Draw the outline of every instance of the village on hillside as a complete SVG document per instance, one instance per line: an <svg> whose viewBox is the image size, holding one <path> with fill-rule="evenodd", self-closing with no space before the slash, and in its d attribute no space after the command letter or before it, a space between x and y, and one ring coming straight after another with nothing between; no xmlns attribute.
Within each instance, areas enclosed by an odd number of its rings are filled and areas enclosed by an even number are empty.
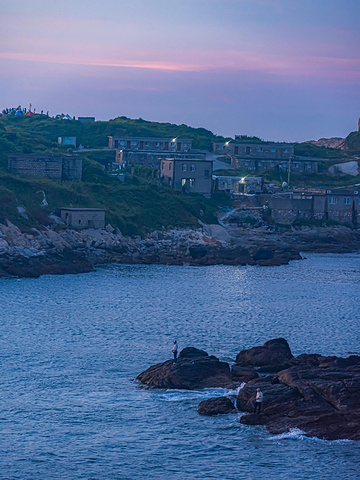
<svg viewBox="0 0 360 480"><path fill-rule="evenodd" d="M103 147L95 149L78 143L76 135L58 136L58 146L69 147L61 153L35 153L13 152L8 154L8 172L22 176L44 177L57 180L81 181L83 153L96 151L98 155L95 159L102 164L102 168L122 182L126 182L127 172L132 172L134 168L145 167L156 170L156 182L185 194L200 194L209 199L216 192L223 192L231 197L237 210L249 212L254 216L261 212L278 225L291 225L298 222L324 221L348 225L354 228L360 226L360 183L338 186L323 184L321 175L317 186L299 186L292 180L301 174L317 178L320 158L296 154L295 144L267 142L245 135L237 135L232 139L213 142L212 151L193 148L193 139L174 136L162 137L113 134L105 138ZM66 223L74 228L105 227L105 210L78 207L74 210L65 205L61 215ZM359 173L359 155L343 158L339 163L332 162L326 172L334 176L346 174L356 177ZM30 106L29 110L19 107L2 109L2 116L48 116L49 112L36 113ZM71 123L76 117L62 114L52 118ZM77 121L84 123L95 123L95 117L78 117ZM277 179L273 182L263 180L270 173ZM344 146L343 139L337 139L337 149ZM109 152L113 152L113 158L109 161ZM108 157L102 158L102 152L106 152Z"/></svg>

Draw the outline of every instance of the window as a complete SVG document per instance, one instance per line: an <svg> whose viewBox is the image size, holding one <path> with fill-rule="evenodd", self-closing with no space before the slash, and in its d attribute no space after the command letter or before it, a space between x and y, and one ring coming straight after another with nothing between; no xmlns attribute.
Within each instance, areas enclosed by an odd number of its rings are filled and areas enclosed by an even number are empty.
<svg viewBox="0 0 360 480"><path fill-rule="evenodd" d="M295 168L299 168L299 163L295 163Z"/></svg>
<svg viewBox="0 0 360 480"><path fill-rule="evenodd" d="M329 198L329 204L332 205L336 205L337 203L337 197L332 196L330 197Z"/></svg>
<svg viewBox="0 0 360 480"><path fill-rule="evenodd" d="M135 147L139 144L138 143L137 141L131 141L131 146Z"/></svg>
<svg viewBox="0 0 360 480"><path fill-rule="evenodd" d="M196 165L192 164L190 166L190 171L193 172L195 171L195 166Z"/></svg>
<svg viewBox="0 0 360 480"><path fill-rule="evenodd" d="M145 144L145 146L149 147L150 145L150 143L151 142L147 141L143 144Z"/></svg>
<svg viewBox="0 0 360 480"><path fill-rule="evenodd" d="M282 151L284 151L284 153L288 153L290 151L286 148Z"/></svg>
<svg viewBox="0 0 360 480"><path fill-rule="evenodd" d="M274 162L270 162L270 167L274 167L275 166Z"/></svg>
<svg viewBox="0 0 360 480"><path fill-rule="evenodd" d="M271 153L275 153L276 151L276 149L274 148L272 148L270 149Z"/></svg>
<svg viewBox="0 0 360 480"><path fill-rule="evenodd" d="M125 141L123 140L120 141L120 146L125 146Z"/></svg>
<svg viewBox="0 0 360 480"><path fill-rule="evenodd" d="M258 162L258 166L262 166L262 162Z"/></svg>
<svg viewBox="0 0 360 480"><path fill-rule="evenodd" d="M187 143L183 143L183 147L186 148L187 148L188 144L187 146Z"/></svg>
<svg viewBox="0 0 360 480"><path fill-rule="evenodd" d="M182 177L181 182L182 187L186 186L186 180L187 179L183 178Z"/></svg>
<svg viewBox="0 0 360 480"><path fill-rule="evenodd" d="M161 143L160 142L156 142L156 147L160 147Z"/></svg>
<svg viewBox="0 0 360 480"><path fill-rule="evenodd" d="M258 147L258 152L262 152L263 151L262 147Z"/></svg>
<svg viewBox="0 0 360 480"><path fill-rule="evenodd" d="M246 155L250 155L251 153L251 148L250 147L246 147L245 149L245 153Z"/></svg>
<svg viewBox="0 0 360 480"><path fill-rule="evenodd" d="M187 164L182 164L182 171L187 171Z"/></svg>
<svg viewBox="0 0 360 480"><path fill-rule="evenodd" d="M244 162L244 165L247 166L250 164L248 162Z"/></svg>
<svg viewBox="0 0 360 480"><path fill-rule="evenodd" d="M344 197L344 204L347 205L351 205L352 201L352 198L350 197Z"/></svg>
<svg viewBox="0 0 360 480"><path fill-rule="evenodd" d="M195 185L195 179L191 178L190 180L189 178L189 185L190 187L194 187Z"/></svg>
<svg viewBox="0 0 360 480"><path fill-rule="evenodd" d="M166 163L162 162L162 170L166 169L165 168L165 164Z"/></svg>
<svg viewBox="0 0 360 480"><path fill-rule="evenodd" d="M210 171L209 170L205 170L204 172L204 176L207 180L210 176Z"/></svg>
<svg viewBox="0 0 360 480"><path fill-rule="evenodd" d="M306 167L307 169L311 169L311 164L307 164Z"/></svg>
<svg viewBox="0 0 360 480"><path fill-rule="evenodd" d="M169 163L169 171L173 170L172 169L172 165L173 164Z"/></svg>

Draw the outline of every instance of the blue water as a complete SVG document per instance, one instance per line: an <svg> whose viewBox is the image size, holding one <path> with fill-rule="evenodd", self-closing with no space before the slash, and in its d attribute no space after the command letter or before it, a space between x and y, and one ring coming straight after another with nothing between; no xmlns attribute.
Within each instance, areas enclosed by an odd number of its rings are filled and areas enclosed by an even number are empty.
<svg viewBox="0 0 360 480"><path fill-rule="evenodd" d="M201 391L152 391L140 389L133 379L148 366L170 358L172 341L177 338L180 349L191 344L230 362L240 350L279 336L287 338L295 355L305 352L346 356L352 353L360 354L359 304L360 254L343 255L308 255L307 260L272 268L219 266L210 267L142 266L106 266L93 273L73 276L45 276L38 279L0 280L1 318L0 334L1 370L0 413L0 478L28 480L57 479L255 479L360 479L360 442L308 439L295 430L285 435L273 436L263 428L239 425L240 414L214 417L200 417L195 409L201 400L225 392L220 389Z"/></svg>

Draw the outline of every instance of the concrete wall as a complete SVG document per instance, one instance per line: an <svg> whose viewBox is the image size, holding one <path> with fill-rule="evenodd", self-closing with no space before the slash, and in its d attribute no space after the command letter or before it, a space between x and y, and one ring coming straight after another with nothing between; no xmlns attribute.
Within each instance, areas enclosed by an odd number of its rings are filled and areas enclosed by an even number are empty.
<svg viewBox="0 0 360 480"><path fill-rule="evenodd" d="M62 179L62 157L54 155L18 154L13 154L8 156L8 168L9 172L26 176L33 176L44 177L54 179Z"/></svg>
<svg viewBox="0 0 360 480"><path fill-rule="evenodd" d="M103 229L105 226L105 210L91 209L75 209L70 208L68 209L61 209L60 214L61 217L67 225L73 228L79 229L90 228L98 228Z"/></svg>
<svg viewBox="0 0 360 480"><path fill-rule="evenodd" d="M62 179L67 180L81 180L82 176L82 158L75 156L62 156Z"/></svg>
<svg viewBox="0 0 360 480"><path fill-rule="evenodd" d="M82 174L82 158L80 157L67 155L61 156L62 155L30 154L10 154L8 157L8 168L9 172L26 176L36 176L54 179L68 179L81 180Z"/></svg>

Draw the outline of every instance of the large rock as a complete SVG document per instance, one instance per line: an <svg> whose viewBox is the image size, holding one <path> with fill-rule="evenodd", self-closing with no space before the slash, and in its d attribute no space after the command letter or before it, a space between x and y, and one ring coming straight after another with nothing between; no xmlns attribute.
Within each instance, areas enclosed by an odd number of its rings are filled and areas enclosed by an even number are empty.
<svg viewBox="0 0 360 480"><path fill-rule="evenodd" d="M181 351L176 363L171 360L152 366L137 376L137 380L151 388L176 389L198 389L214 387L227 387L231 388L234 386L231 375L228 363L220 361L214 356L210 356L204 351L192 347L188 347Z"/></svg>
<svg viewBox="0 0 360 480"><path fill-rule="evenodd" d="M251 380L258 378L259 376L255 369L255 368L238 364L234 364L231 368L231 371L232 377L234 381L240 383L238 384L246 383Z"/></svg>
<svg viewBox="0 0 360 480"><path fill-rule="evenodd" d="M233 402L227 397L216 397L200 402L198 409L198 413L202 415L208 416L212 416L222 414L226 414L236 412L236 409Z"/></svg>
<svg viewBox="0 0 360 480"><path fill-rule="evenodd" d="M287 341L283 338L268 340L263 346L257 346L250 349L239 352L236 358L236 363L260 367L260 371L265 372L277 372L289 366L289 363L293 356Z"/></svg>
<svg viewBox="0 0 360 480"><path fill-rule="evenodd" d="M331 440L338 439L360 440L360 357L354 356L344 359L336 357L323 357L319 355L304 355L294 359L295 365L280 372L276 375L270 375L253 380L246 384L244 388L239 391L236 404L239 410L253 412L256 388L260 388L264 396L261 415L251 413L242 417L240 422L249 425L264 424L271 433L283 433L292 428L297 428L305 432L309 436L315 436Z"/></svg>

